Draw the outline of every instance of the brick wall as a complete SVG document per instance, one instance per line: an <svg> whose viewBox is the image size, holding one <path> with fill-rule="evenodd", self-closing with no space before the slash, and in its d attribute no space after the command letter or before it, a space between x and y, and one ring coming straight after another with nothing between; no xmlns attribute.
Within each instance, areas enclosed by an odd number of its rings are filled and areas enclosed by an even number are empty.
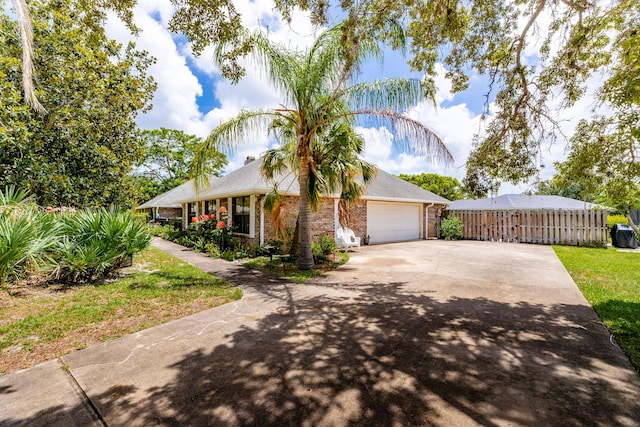
<svg viewBox="0 0 640 427"><path fill-rule="evenodd" d="M349 209L349 228L353 230L355 235L362 238L366 235L369 234L367 230L367 211L366 204L367 202L363 200L358 201L350 204Z"/></svg>
<svg viewBox="0 0 640 427"><path fill-rule="evenodd" d="M426 228L426 232L425 234L426 238L439 238L439 231L440 219L444 206L445 205L436 205L429 207L425 204L427 214L423 216Z"/></svg>
<svg viewBox="0 0 640 427"><path fill-rule="evenodd" d="M182 209L180 208L162 208L162 207L158 209L158 210L160 214L160 218L173 219L174 219L182 217Z"/></svg>
<svg viewBox="0 0 640 427"><path fill-rule="evenodd" d="M285 228L295 229L298 207L298 197L285 197L281 205L281 212L285 219ZM264 215L264 229L265 237L264 239L265 243L271 240L283 240L283 236L276 236L275 229L273 225L272 217L271 213L265 210ZM263 199L261 196L256 203L256 211L257 215L256 222L256 234L259 234L259 225L260 223L259 210L264 209L262 205Z"/></svg>
<svg viewBox="0 0 640 427"><path fill-rule="evenodd" d="M318 210L311 213L312 239L317 239L321 235L335 236L335 199L322 198L319 203ZM350 205L350 211L349 226L359 238L371 233L367 231L367 202L362 199ZM443 208L442 204L427 208L426 203L423 207L423 236L431 238L439 238L439 223ZM293 232L297 218L298 202L298 197L285 197L281 207L285 220L285 226ZM260 213L263 209L263 196L259 196L256 201L255 220L256 236L253 240L245 236L238 236L247 244L258 243L260 238ZM264 215L264 242L266 243L272 240L282 240L283 236L276 236L271 213L265 210ZM226 206L226 199L221 199L221 206Z"/></svg>

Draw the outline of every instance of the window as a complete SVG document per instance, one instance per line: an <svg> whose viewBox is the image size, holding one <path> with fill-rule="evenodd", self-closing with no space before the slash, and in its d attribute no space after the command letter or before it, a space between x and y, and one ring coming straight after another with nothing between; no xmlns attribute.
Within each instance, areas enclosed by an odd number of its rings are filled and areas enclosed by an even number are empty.
<svg viewBox="0 0 640 427"><path fill-rule="evenodd" d="M196 216L195 211L195 203L190 203L188 204L187 213L187 218L188 224L191 223L193 217L194 218Z"/></svg>
<svg viewBox="0 0 640 427"><path fill-rule="evenodd" d="M216 209L215 210L216 204L214 200L209 200L204 202L204 214L208 214L215 213Z"/></svg>
<svg viewBox="0 0 640 427"><path fill-rule="evenodd" d="M242 197L233 198L233 207L232 224L236 233L249 234L250 230L250 196L244 196Z"/></svg>

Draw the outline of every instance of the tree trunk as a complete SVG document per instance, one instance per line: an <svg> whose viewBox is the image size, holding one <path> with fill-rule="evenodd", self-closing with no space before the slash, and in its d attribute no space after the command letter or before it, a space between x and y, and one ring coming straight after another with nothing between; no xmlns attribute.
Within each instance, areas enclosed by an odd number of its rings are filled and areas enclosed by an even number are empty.
<svg viewBox="0 0 640 427"><path fill-rule="evenodd" d="M309 202L307 190L307 186L309 174L309 162L307 156L301 156L300 160L299 181L300 194L299 199L299 211L298 215L299 235L299 247L298 268L302 270L313 269L314 263L312 250L311 217L311 208Z"/></svg>
<svg viewBox="0 0 640 427"><path fill-rule="evenodd" d="M636 235L640 235L640 231L638 227L638 224L635 224L631 215L631 214L630 210L629 212L626 216L627 220L628 220L629 224L634 231Z"/></svg>
<svg viewBox="0 0 640 427"><path fill-rule="evenodd" d="M297 217L296 219L296 223L292 240L291 239L290 245L289 254L292 259L296 259L298 258L299 250L299 221Z"/></svg>

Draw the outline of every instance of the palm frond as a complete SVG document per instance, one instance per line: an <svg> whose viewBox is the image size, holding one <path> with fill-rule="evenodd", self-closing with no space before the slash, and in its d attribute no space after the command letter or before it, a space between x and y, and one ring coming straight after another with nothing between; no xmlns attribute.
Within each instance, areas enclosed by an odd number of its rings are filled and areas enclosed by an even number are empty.
<svg viewBox="0 0 640 427"><path fill-rule="evenodd" d="M382 109L402 112L416 105L424 100L425 89L422 82L417 79L394 78L369 82L358 83L346 88L343 94L349 105L352 110L366 109L367 110L377 110Z"/></svg>
<svg viewBox="0 0 640 427"><path fill-rule="evenodd" d="M271 110L256 110L252 111L244 110L239 113L236 117L222 123L211 132L211 133L196 150L190 168L190 177L195 179L196 190L208 186L208 175L209 171L207 167L208 159L215 156L221 150L230 152L250 138L259 136L261 132L265 132L268 128L273 119L279 117L278 114Z"/></svg>
<svg viewBox="0 0 640 427"><path fill-rule="evenodd" d="M412 154L416 154L449 164L453 161L453 156L439 136L425 125L418 121L393 111L387 110L361 110L353 113L356 116L366 116L374 120L375 124L383 126L391 123L393 134L397 136L395 142L404 150Z"/></svg>
<svg viewBox="0 0 640 427"><path fill-rule="evenodd" d="M278 191L277 185L274 185L273 189L270 193L266 194L263 200L263 206L271 215L271 220L276 237L282 237L286 235L286 225L285 221L286 215L282 205L283 200Z"/></svg>
<svg viewBox="0 0 640 427"><path fill-rule="evenodd" d="M284 46L276 43L269 39L261 30L251 33L245 30L239 40L220 44L215 46L213 58L215 63L218 67L222 67L229 54L239 44L243 44L242 40L246 40L247 44L251 45L252 49L248 57L248 61L252 63L253 68L259 72L268 79L273 88L279 91L281 95L285 97L286 102L290 103L296 100L291 88L295 87L294 80L296 76L300 74L299 69L299 60L302 56L300 53L292 52Z"/></svg>
<svg viewBox="0 0 640 427"><path fill-rule="evenodd" d="M13 0L14 8L17 16L21 43L22 45L22 77L25 102L35 110L40 113L45 114L47 111L41 104L37 98L35 92L33 78L34 71L33 58L33 32L31 24L31 18L28 7L25 0Z"/></svg>

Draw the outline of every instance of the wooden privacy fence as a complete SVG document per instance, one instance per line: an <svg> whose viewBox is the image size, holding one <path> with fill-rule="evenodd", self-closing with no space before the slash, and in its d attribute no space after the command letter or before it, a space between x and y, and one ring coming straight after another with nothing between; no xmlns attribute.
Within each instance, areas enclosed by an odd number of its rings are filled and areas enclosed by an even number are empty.
<svg viewBox="0 0 640 427"><path fill-rule="evenodd" d="M607 246L607 223L608 211L604 210L454 210L445 212L447 217L456 216L461 220L464 226L463 233L465 239L543 244L553 244L583 246Z"/></svg>

